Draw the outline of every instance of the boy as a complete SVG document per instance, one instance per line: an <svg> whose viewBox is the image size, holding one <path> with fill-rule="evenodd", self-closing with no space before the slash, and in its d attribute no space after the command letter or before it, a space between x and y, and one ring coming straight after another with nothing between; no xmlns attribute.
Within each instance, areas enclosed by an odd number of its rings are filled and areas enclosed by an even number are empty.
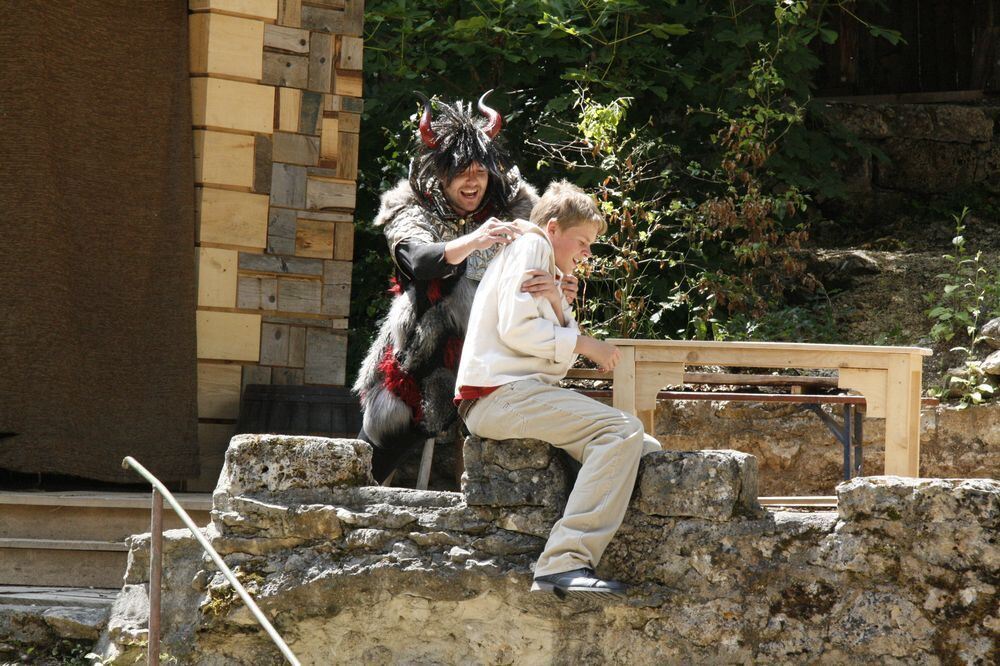
<svg viewBox="0 0 1000 666"><path fill-rule="evenodd" d="M624 594L626 586L620 582L595 578L593 571L623 518L634 484L641 454L661 449L657 441L645 434L639 419L557 385L580 353L606 370L613 369L621 353L611 344L580 334L572 311L558 283L591 255L590 247L607 226L594 200L577 187L563 181L551 184L532 211L531 222L515 221L524 233L496 256L486 271L473 303L456 384L461 413L471 433L489 439L536 438L562 449L583 464L561 519L555 525L535 567L532 591L604 596ZM526 277L538 276L540 270L556 277L531 293L520 288Z"/></svg>

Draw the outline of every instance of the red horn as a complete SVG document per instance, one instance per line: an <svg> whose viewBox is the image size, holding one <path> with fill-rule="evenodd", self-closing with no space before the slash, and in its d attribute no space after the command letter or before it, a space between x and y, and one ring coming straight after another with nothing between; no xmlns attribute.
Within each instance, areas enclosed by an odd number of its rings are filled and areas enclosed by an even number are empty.
<svg viewBox="0 0 1000 666"><path fill-rule="evenodd" d="M483 94L479 99L477 105L480 112L489 119L484 129L485 134L491 139L497 136L502 128L503 120L501 115L495 110L485 105L484 101L488 95L494 91L491 89Z"/></svg>
<svg viewBox="0 0 1000 666"><path fill-rule="evenodd" d="M419 125L419 130L422 141L429 148L433 149L438 146L439 140L431 126L432 114L431 102L426 96L419 92L415 91L415 94L423 101L423 113Z"/></svg>

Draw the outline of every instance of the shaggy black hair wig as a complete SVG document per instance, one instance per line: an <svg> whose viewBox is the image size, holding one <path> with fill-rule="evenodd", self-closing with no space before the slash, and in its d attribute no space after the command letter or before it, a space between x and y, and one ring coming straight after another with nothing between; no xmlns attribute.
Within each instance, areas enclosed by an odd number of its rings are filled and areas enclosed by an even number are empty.
<svg viewBox="0 0 1000 666"><path fill-rule="evenodd" d="M414 192L427 193L435 179L439 182L442 189L474 163L479 163L488 171L489 179L483 205L490 204L498 211L505 211L511 195L508 173L513 165L500 137L490 138L485 128L492 121L486 116L474 110L472 105L461 102L450 104L440 104L436 110L436 116L430 122L435 147L430 147L427 140L417 139L417 155L410 168L410 182Z"/></svg>

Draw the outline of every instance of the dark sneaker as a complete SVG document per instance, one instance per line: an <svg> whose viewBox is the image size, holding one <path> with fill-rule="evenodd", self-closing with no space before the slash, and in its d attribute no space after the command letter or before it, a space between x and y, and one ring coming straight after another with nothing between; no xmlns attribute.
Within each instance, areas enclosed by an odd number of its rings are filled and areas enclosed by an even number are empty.
<svg viewBox="0 0 1000 666"><path fill-rule="evenodd" d="M592 570L588 568L582 568L534 578L531 592L551 592L562 598L568 595L603 599L624 596L627 589L626 584L616 581L596 578Z"/></svg>

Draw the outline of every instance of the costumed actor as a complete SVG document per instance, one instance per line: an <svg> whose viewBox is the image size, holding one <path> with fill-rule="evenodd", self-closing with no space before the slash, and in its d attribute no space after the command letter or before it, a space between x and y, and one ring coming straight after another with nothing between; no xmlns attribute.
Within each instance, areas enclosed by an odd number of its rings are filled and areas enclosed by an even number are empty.
<svg viewBox="0 0 1000 666"><path fill-rule="evenodd" d="M373 476L383 483L407 452L458 423L453 399L457 369L473 297L488 264L499 249L520 235L520 230L509 222L516 218L527 218L538 197L533 187L524 181L497 139L503 122L499 113L484 104L488 92L478 100L476 115L469 104L441 105L434 118L430 101L424 96L418 150L409 167L409 178L383 194L375 223L383 228L395 269L392 305L361 367L354 389L359 396L364 416L360 438L373 444Z"/></svg>

